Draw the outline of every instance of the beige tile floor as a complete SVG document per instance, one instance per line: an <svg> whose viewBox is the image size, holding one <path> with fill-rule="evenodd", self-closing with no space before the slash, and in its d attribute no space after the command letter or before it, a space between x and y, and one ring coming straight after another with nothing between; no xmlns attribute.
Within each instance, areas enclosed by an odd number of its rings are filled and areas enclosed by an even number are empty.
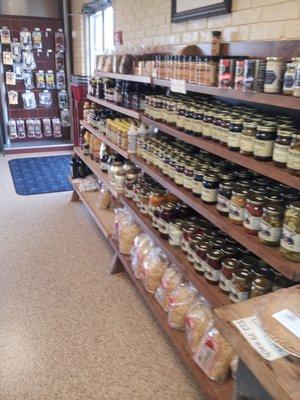
<svg viewBox="0 0 300 400"><path fill-rule="evenodd" d="M162 400L200 400L199 392L127 276L123 274L109 276L109 267L113 253L81 203L69 203L71 192L26 196L16 196L8 167L8 159L16 156L0 157L0 400Z"/></svg>

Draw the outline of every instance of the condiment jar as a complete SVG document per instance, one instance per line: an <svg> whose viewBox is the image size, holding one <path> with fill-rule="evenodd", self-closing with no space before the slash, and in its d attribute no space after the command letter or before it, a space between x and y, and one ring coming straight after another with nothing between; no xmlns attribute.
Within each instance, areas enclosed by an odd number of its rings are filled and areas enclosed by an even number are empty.
<svg viewBox="0 0 300 400"><path fill-rule="evenodd" d="M183 221L181 220L175 220L169 223L169 242L172 246L176 247L180 247L181 245L182 233L182 229Z"/></svg>
<svg viewBox="0 0 300 400"><path fill-rule="evenodd" d="M220 272L222 266L221 262L224 257L222 251L213 249L213 250L208 251L206 255L206 263L204 275L208 282L209 283L213 285L217 285L219 280Z"/></svg>
<svg viewBox="0 0 300 400"><path fill-rule="evenodd" d="M283 206L275 205L266 205L263 209L263 214L262 218L260 222L260 228L258 234L260 241L265 245L274 247L279 245L282 230L284 210Z"/></svg>
<svg viewBox="0 0 300 400"><path fill-rule="evenodd" d="M220 182L219 186L217 198L217 205L216 207L219 214L224 216L228 216L230 208L230 202L232 191L234 187L234 183L230 181Z"/></svg>
<svg viewBox="0 0 300 400"><path fill-rule="evenodd" d="M300 262L300 201L295 201L297 202L292 202L285 212L281 241L280 242L280 250L284 257L289 260L296 262Z"/></svg>
<svg viewBox="0 0 300 400"><path fill-rule="evenodd" d="M237 188L232 190L232 194L230 202L229 218L233 223L237 225L241 225L243 224L244 214L246 203L246 199L248 194L248 190L242 189Z"/></svg>
<svg viewBox="0 0 300 400"><path fill-rule="evenodd" d="M255 257L251 255L242 255L239 260L241 265L241 268L247 270L251 271L251 270L255 264L256 266L258 262L258 259Z"/></svg>
<svg viewBox="0 0 300 400"><path fill-rule="evenodd" d="M187 223L182 226L182 234L181 243L181 247L184 253L187 253L188 251L188 244L191 234L195 233L197 231L197 227L195 224L187 222Z"/></svg>
<svg viewBox="0 0 300 400"><path fill-rule="evenodd" d="M183 186L184 179L185 163L180 161L178 161L176 167L175 177L174 179L176 184L180 186Z"/></svg>
<svg viewBox="0 0 300 400"><path fill-rule="evenodd" d="M236 302L240 302L248 299L250 295L251 284L252 274L247 270L243 269L239 269L237 270L232 272L232 277L230 293L229 297L231 301Z"/></svg>
<svg viewBox="0 0 300 400"><path fill-rule="evenodd" d="M260 222L263 214L263 210L264 198L260 195L256 196L248 197L246 201L246 205L245 207L243 225L248 233L255 235L257 234L260 228Z"/></svg>
<svg viewBox="0 0 300 400"><path fill-rule="evenodd" d="M187 189L192 190L193 186L193 175L194 167L195 167L192 163L191 165L187 165L185 166L183 183L183 187Z"/></svg>
<svg viewBox="0 0 300 400"><path fill-rule="evenodd" d="M233 118L230 122L230 124L228 134L227 145L230 151L239 151L240 147L240 139L241 133L243 129L243 120L239 118Z"/></svg>
<svg viewBox="0 0 300 400"><path fill-rule="evenodd" d="M243 126L243 130L240 136L240 153L247 156L252 156L253 154L254 142L256 134L257 128L257 122L255 121L244 121Z"/></svg>
<svg viewBox="0 0 300 400"><path fill-rule="evenodd" d="M292 141L293 130L291 129L278 129L277 133L277 137L275 141L273 152L273 156L272 158L275 165L280 168L285 168L288 158L288 153L290 145Z"/></svg>
<svg viewBox="0 0 300 400"><path fill-rule="evenodd" d="M294 84L295 80L296 67L297 65L296 58L293 58L291 62L287 63L285 72L284 76L283 85L283 93L286 95L292 95L293 93Z"/></svg>
<svg viewBox="0 0 300 400"><path fill-rule="evenodd" d="M150 191L149 198L149 214L153 219L154 211L155 207L156 207L162 204L166 201L166 196L163 190L157 189L155 188Z"/></svg>
<svg viewBox="0 0 300 400"><path fill-rule="evenodd" d="M287 166L288 172L289 172L293 175L300 176L300 134L296 134L292 136L292 141L290 146L288 150Z"/></svg>
<svg viewBox="0 0 300 400"><path fill-rule="evenodd" d="M250 296L250 298L256 297L267 293L271 291L272 286L272 282L266 278L262 277L259 277L252 280Z"/></svg>
<svg viewBox="0 0 300 400"><path fill-rule="evenodd" d="M295 78L294 82L293 91L293 96L298 97L300 97L300 58L298 57L294 60L296 63Z"/></svg>
<svg viewBox="0 0 300 400"><path fill-rule="evenodd" d="M267 61L265 75L264 92L269 93L279 93L281 89L281 79L282 75L283 63L281 59L276 57L267 57Z"/></svg>
<svg viewBox="0 0 300 400"><path fill-rule="evenodd" d="M257 128L256 136L255 136L253 152L255 158L262 161L268 161L272 160L273 152L276 136L276 126L272 125L259 125Z"/></svg>
<svg viewBox="0 0 300 400"><path fill-rule="evenodd" d="M144 190L140 190L138 196L138 202L140 210L141 213L147 215L148 215L149 211L149 199L150 191L146 189Z"/></svg>
<svg viewBox="0 0 300 400"><path fill-rule="evenodd" d="M232 272L240 268L240 263L237 259L233 258L226 258L222 260L222 266L219 277L219 286L223 292L228 293L230 292L231 288L231 286Z"/></svg>
<svg viewBox="0 0 300 400"><path fill-rule="evenodd" d="M202 190L201 197L202 201L207 204L216 204L218 191L219 181L218 175L210 173L206 173L203 178Z"/></svg>
<svg viewBox="0 0 300 400"><path fill-rule="evenodd" d="M167 203L163 205L161 210L160 213L158 224L159 234L162 239L167 240L168 240L169 236L169 226L172 220L173 216L174 204L172 203Z"/></svg>
<svg viewBox="0 0 300 400"><path fill-rule="evenodd" d="M193 266L197 273L203 275L206 270L207 265L206 260L206 256L208 252L212 249L212 245L209 242L205 241L201 241L203 242L198 242L194 247L194 255Z"/></svg>
<svg viewBox="0 0 300 400"><path fill-rule="evenodd" d="M203 235L196 233L195 233L190 236L190 237L187 248L188 248L187 254L187 258L190 263L193 263L194 259L195 247L196 244L204 240Z"/></svg>
<svg viewBox="0 0 300 400"><path fill-rule="evenodd" d="M206 168L202 167L195 167L193 174L193 178L192 191L194 196L197 197L201 197L202 190L203 186L203 177L206 171Z"/></svg>

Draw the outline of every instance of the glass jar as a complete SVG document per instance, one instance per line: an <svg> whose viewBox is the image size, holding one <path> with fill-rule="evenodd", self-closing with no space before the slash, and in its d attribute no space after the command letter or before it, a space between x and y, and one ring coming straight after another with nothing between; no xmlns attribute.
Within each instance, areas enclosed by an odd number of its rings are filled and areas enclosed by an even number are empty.
<svg viewBox="0 0 300 400"><path fill-rule="evenodd" d="M246 201L243 224L244 227L247 232L254 235L258 234L258 232L260 228L260 223L262 218L263 212L264 198L260 195L256 196L248 197Z"/></svg>
<svg viewBox="0 0 300 400"><path fill-rule="evenodd" d="M194 260L194 256L195 250L194 248L196 244L202 242L203 240L203 235L196 233L195 233L190 236L190 237L187 248L188 249L187 253L187 257L188 261L192 264Z"/></svg>
<svg viewBox="0 0 300 400"><path fill-rule="evenodd" d="M213 285L217 285L219 280L220 273L222 266L221 262L224 257L223 253L219 250L217 250L213 249L213 250L208 251L206 255L206 263L204 275L208 282L209 283Z"/></svg>
<svg viewBox="0 0 300 400"><path fill-rule="evenodd" d="M206 256L208 252L212 249L212 247L210 243L206 241L203 241L196 244L195 243L194 250L194 255L193 266L197 273L203 275L206 270L207 263L206 262Z"/></svg>
<svg viewBox="0 0 300 400"><path fill-rule="evenodd" d="M160 214L162 210L162 205L158 205L153 207L152 224L152 225L155 229L159 229L159 224Z"/></svg>
<svg viewBox="0 0 300 400"><path fill-rule="evenodd" d="M234 186L233 182L227 181L220 183L217 198L217 205L216 207L219 214L224 216L228 216L230 208L230 202L232 191L234 187Z"/></svg>
<svg viewBox="0 0 300 400"><path fill-rule="evenodd" d="M258 234L260 241L265 245L274 247L279 245L282 229L283 222L284 208L280 206L272 205L268 205L263 208L263 214L262 218L260 222L260 228Z"/></svg>
<svg viewBox="0 0 300 400"><path fill-rule="evenodd" d="M296 69L297 63L295 58L293 58L291 62L287 63L285 72L284 76L283 85L283 93L286 95L292 95L294 86Z"/></svg>
<svg viewBox="0 0 300 400"><path fill-rule="evenodd" d="M257 132L255 137L254 144L253 153L255 158L262 161L268 161L272 160L273 152L276 136L276 126L272 125L259 125L257 128Z"/></svg>
<svg viewBox="0 0 300 400"><path fill-rule="evenodd" d="M185 163L183 162L178 161L176 167L175 177L174 179L176 184L180 186L183 186L184 178L185 167Z"/></svg>
<svg viewBox="0 0 300 400"><path fill-rule="evenodd" d="M183 221L181 220L175 220L171 222L170 221L169 230L169 242L172 246L176 247L180 247L181 245L182 233L182 229Z"/></svg>
<svg viewBox="0 0 300 400"><path fill-rule="evenodd" d="M216 204L217 200L218 191L219 183L219 177L215 174L214 174L209 173L204 175L203 180L201 198L202 201L207 204Z"/></svg>
<svg viewBox="0 0 300 400"><path fill-rule="evenodd" d="M272 285L271 281L266 278L262 277L258 277L258 278L253 279L251 286L250 298L256 297L267 293L271 291Z"/></svg>
<svg viewBox="0 0 300 400"><path fill-rule="evenodd" d="M241 255L239 260L241 265L241 268L247 270L251 271L254 265L257 265L258 259L252 255L244 254L242 255ZM252 254L251 252L250 254Z"/></svg>
<svg viewBox="0 0 300 400"><path fill-rule="evenodd" d="M265 75L264 92L267 93L279 93L281 89L282 74L283 66L283 62L280 58L274 57L267 57L267 61Z"/></svg>
<svg viewBox="0 0 300 400"><path fill-rule="evenodd" d="M209 139L211 138L210 127L211 124L213 119L213 115L212 111L206 110L204 113L202 121L203 121L202 133L202 137L205 139Z"/></svg>
<svg viewBox="0 0 300 400"><path fill-rule="evenodd" d="M237 259L233 258L226 258L222 260L222 266L219 277L219 286L223 292L228 293L230 293L231 289L231 286L232 272L240 268L240 263Z"/></svg>
<svg viewBox="0 0 300 400"><path fill-rule="evenodd" d="M288 171L289 172L293 175L300 176L300 134L296 134L292 136L292 141L288 151L287 167Z"/></svg>
<svg viewBox="0 0 300 400"><path fill-rule="evenodd" d="M172 220L173 216L174 204L170 203L165 203L162 207L160 214L158 223L159 235L162 239L167 240L168 240L169 236L169 226Z"/></svg>
<svg viewBox="0 0 300 400"><path fill-rule="evenodd" d="M243 269L239 269L237 270L232 272L232 277L230 293L229 297L231 301L237 303L248 299L250 295L251 285L252 274L247 270Z"/></svg>
<svg viewBox="0 0 300 400"><path fill-rule="evenodd" d="M150 192L146 189L144 190L140 190L138 196L138 200L140 211L143 214L148 215L149 213L149 196Z"/></svg>
<svg viewBox="0 0 300 400"><path fill-rule="evenodd" d="M227 145L230 151L239 151L240 147L240 139L241 133L243 129L243 120L239 118L232 118L230 122L228 134Z"/></svg>
<svg viewBox="0 0 300 400"><path fill-rule="evenodd" d="M285 168L287 163L288 155L289 148L292 141L292 137L293 131L290 129L287 130L279 129L278 128L277 137L275 141L273 152L273 161L276 166L280 168Z"/></svg>
<svg viewBox="0 0 300 400"><path fill-rule="evenodd" d="M285 212L281 241L280 242L280 250L284 257L289 260L296 262L300 262L300 201L295 201L297 202L292 202Z"/></svg>
<svg viewBox="0 0 300 400"><path fill-rule="evenodd" d="M149 198L149 214L153 219L154 211L155 207L156 207L162 204L166 201L166 196L163 190L157 189L153 189L150 191Z"/></svg>
<svg viewBox="0 0 300 400"><path fill-rule="evenodd" d="M229 129L231 118L231 116L229 115L224 115L223 119L222 117L221 127L220 125L219 140L220 144L224 146L227 146L228 140Z"/></svg>
<svg viewBox="0 0 300 400"><path fill-rule="evenodd" d="M193 186L193 177L194 165L192 164L190 165L186 165L185 167L184 174L183 187L189 190L192 190Z"/></svg>
<svg viewBox="0 0 300 400"><path fill-rule="evenodd" d="M253 154L254 142L256 134L257 128L257 122L249 121L244 121L243 126L243 130L240 137L240 153L247 156L252 156Z"/></svg>
<svg viewBox="0 0 300 400"><path fill-rule="evenodd" d="M189 223L188 222L184 224L183 223L182 230L181 247L184 253L187 253L188 251L188 243L190 239L190 236L197 231L197 227L195 224Z"/></svg>
<svg viewBox="0 0 300 400"><path fill-rule="evenodd" d="M248 192L247 190L237 188L232 190L232 194L230 202L229 217L229 218L234 224L238 225L242 225L243 223L244 218L244 214Z"/></svg>

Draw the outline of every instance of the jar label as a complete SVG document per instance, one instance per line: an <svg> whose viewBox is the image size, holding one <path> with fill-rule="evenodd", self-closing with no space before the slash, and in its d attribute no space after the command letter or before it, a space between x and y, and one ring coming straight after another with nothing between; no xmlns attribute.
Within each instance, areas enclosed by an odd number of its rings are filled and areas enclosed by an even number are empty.
<svg viewBox="0 0 300 400"><path fill-rule="evenodd" d="M253 152L254 142L255 137L252 137L245 135L242 134L240 140L240 150L247 152Z"/></svg>
<svg viewBox="0 0 300 400"><path fill-rule="evenodd" d="M224 128L222 128L220 129L219 138L220 142L225 143L227 143L228 139L228 130Z"/></svg>
<svg viewBox="0 0 300 400"><path fill-rule="evenodd" d="M148 205L141 202L140 203L140 212L143 214L148 214L149 212L149 207Z"/></svg>
<svg viewBox="0 0 300 400"><path fill-rule="evenodd" d="M229 212L230 208L230 200L228 199L224 196L219 193L217 199L217 204L216 208L220 211L225 212Z"/></svg>
<svg viewBox="0 0 300 400"><path fill-rule="evenodd" d="M228 292L232 291L231 290L231 280L227 278L222 274L224 273L220 273L219 278L219 287L225 291Z"/></svg>
<svg viewBox="0 0 300 400"><path fill-rule="evenodd" d="M243 226L247 228L252 230L259 231L261 219L261 217L256 217L252 215L246 210L245 209L244 214Z"/></svg>
<svg viewBox="0 0 300 400"><path fill-rule="evenodd" d="M204 274L205 278L211 281L217 282L219 281L220 271L213 268L211 266L206 263L205 270Z"/></svg>
<svg viewBox="0 0 300 400"><path fill-rule="evenodd" d="M275 140L261 140L255 139L254 144L254 155L264 157L271 157L273 153L274 141Z"/></svg>
<svg viewBox="0 0 300 400"><path fill-rule="evenodd" d="M192 189L193 185L193 177L184 176L186 177L184 177L183 186L188 189Z"/></svg>
<svg viewBox="0 0 300 400"><path fill-rule="evenodd" d="M169 234L169 224L165 221L163 219L159 218L158 222L158 226L159 232L165 234Z"/></svg>
<svg viewBox="0 0 300 400"><path fill-rule="evenodd" d="M280 227L274 227L272 226L267 222L263 220L261 220L260 225L260 229L258 234L259 238L265 241L272 242L279 242L281 236L282 228Z"/></svg>
<svg viewBox="0 0 300 400"><path fill-rule="evenodd" d="M292 229L286 225L283 225L282 236L280 243L281 247L285 249L290 251L299 253L300 251L300 234L298 234Z"/></svg>
<svg viewBox="0 0 300 400"><path fill-rule="evenodd" d="M234 285L231 285L231 288L229 298L234 302L240 302L248 299L249 297L250 292L248 291L241 291L237 289Z"/></svg>
<svg viewBox="0 0 300 400"><path fill-rule="evenodd" d="M198 271L203 273L204 271L203 267L202 267L201 263L196 262L194 261L193 265L194 269Z"/></svg>
<svg viewBox="0 0 300 400"><path fill-rule="evenodd" d="M217 199L218 189L209 189L202 187L201 199L204 201L211 202L215 202Z"/></svg>
<svg viewBox="0 0 300 400"><path fill-rule="evenodd" d="M175 175L175 183L179 185L183 185L183 181L184 177L182 173L180 173L176 172Z"/></svg>
<svg viewBox="0 0 300 400"><path fill-rule="evenodd" d="M230 203L229 218L233 220L239 221L243 221L244 217L244 208L241 207L235 204Z"/></svg>
<svg viewBox="0 0 300 400"><path fill-rule="evenodd" d="M239 148L240 144L240 133L234 132L230 132L229 130L228 137L228 142L227 140L228 147Z"/></svg>
<svg viewBox="0 0 300 400"><path fill-rule="evenodd" d="M274 146L273 157L273 161L282 162L280 163L285 163L287 162L288 154L288 150L289 146L283 145L277 143L276 142Z"/></svg>
<svg viewBox="0 0 300 400"><path fill-rule="evenodd" d="M153 214L152 222L152 226L157 229L159 228L159 219L154 215Z"/></svg>
<svg viewBox="0 0 300 400"><path fill-rule="evenodd" d="M181 246L182 231L181 233L181 231L170 228L169 237L169 243L173 246Z"/></svg>
<svg viewBox="0 0 300 400"><path fill-rule="evenodd" d="M288 154L287 167L294 170L300 170L300 151L298 150L289 149Z"/></svg>
<svg viewBox="0 0 300 400"><path fill-rule="evenodd" d="M204 272L205 270L205 268L206 262L201 259L203 258L201 258L195 253L194 252L193 264L195 269L196 269L201 272Z"/></svg>
<svg viewBox="0 0 300 400"><path fill-rule="evenodd" d="M294 82L295 72L291 73L286 72L285 77L284 75L284 80L283 89L292 89L294 85Z"/></svg>
<svg viewBox="0 0 300 400"><path fill-rule="evenodd" d="M202 188L203 186L201 181L197 181L193 180L193 184L192 189L193 193L197 194L201 194L202 192Z"/></svg>

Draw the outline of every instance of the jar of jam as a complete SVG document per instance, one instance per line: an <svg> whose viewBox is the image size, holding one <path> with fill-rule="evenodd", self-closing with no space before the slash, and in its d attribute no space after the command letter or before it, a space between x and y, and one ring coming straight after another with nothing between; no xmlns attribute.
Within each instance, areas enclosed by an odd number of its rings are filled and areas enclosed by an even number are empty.
<svg viewBox="0 0 300 400"><path fill-rule="evenodd" d="M212 112L207 110L204 114L203 119L202 137L205 139L210 139L211 137L210 126L212 123L213 118L213 114Z"/></svg>
<svg viewBox="0 0 300 400"><path fill-rule="evenodd" d="M276 126L272 125L258 125L254 143L253 153L255 158L261 161L268 161L272 160L273 152L276 136Z"/></svg>
<svg viewBox="0 0 300 400"><path fill-rule="evenodd" d="M181 220L175 220L169 223L169 242L172 246L176 247L180 247L181 246L182 232L183 221Z"/></svg>
<svg viewBox="0 0 300 400"><path fill-rule="evenodd" d="M222 266L219 277L219 286L223 292L228 293L230 293L231 289L231 286L232 272L240 268L240 263L237 259L233 258L226 258L222 260Z"/></svg>
<svg viewBox="0 0 300 400"><path fill-rule="evenodd" d="M217 285L219 280L220 273L222 266L221 262L224 257L223 253L219 250L217 250L213 249L213 250L208 251L206 255L206 263L204 275L207 280L210 284Z"/></svg>
<svg viewBox="0 0 300 400"><path fill-rule="evenodd" d="M152 225L155 229L159 229L159 224L160 214L162 210L162 205L156 205L158 206L153 206L153 212L152 221Z"/></svg>
<svg viewBox="0 0 300 400"><path fill-rule="evenodd" d="M180 186L183 186L184 178L185 167L185 163L180 161L178 161L176 167L175 177L174 179L176 184Z"/></svg>
<svg viewBox="0 0 300 400"><path fill-rule="evenodd" d="M188 223L183 224L182 228L182 232L181 247L184 253L187 253L188 251L188 243L190 239L191 234L195 233L197 231L197 227L195 224L187 222Z"/></svg>
<svg viewBox="0 0 300 400"><path fill-rule="evenodd" d="M241 268L247 270L251 271L251 270L255 264L256 266L258 262L258 259L255 257L251 255L242 255L239 260L241 265Z"/></svg>
<svg viewBox="0 0 300 400"><path fill-rule="evenodd" d="M138 196L138 203L140 211L143 214L148 215L149 211L149 197L150 193L149 190L145 189L146 190L140 190Z"/></svg>
<svg viewBox="0 0 300 400"><path fill-rule="evenodd" d="M271 291L272 285L271 281L266 278L262 277L259 277L252 280L251 290L250 294L250 298L256 297L267 293Z"/></svg>
<svg viewBox="0 0 300 400"><path fill-rule="evenodd" d="M229 297L231 301L237 303L248 299L250 295L251 285L252 274L247 270L243 269L239 269L237 270L232 272L232 277L230 293Z"/></svg>
<svg viewBox="0 0 300 400"><path fill-rule="evenodd" d="M229 214L228 213L229 218L233 223L237 225L241 225L243 224L246 201L248 193L248 190L236 188L232 190L232 197L231 195Z"/></svg>
<svg viewBox="0 0 300 400"><path fill-rule="evenodd" d="M217 205L216 207L219 214L224 216L228 216L230 208L230 202L232 191L234 187L234 183L230 181L220 182L219 186L217 198Z"/></svg>
<svg viewBox="0 0 300 400"><path fill-rule="evenodd" d="M237 256L238 254L238 253L237 249L235 245L228 245L227 239L222 239L225 240L225 244L221 247L220 248L222 251L224 255L224 257L229 258L233 258Z"/></svg>
<svg viewBox="0 0 300 400"><path fill-rule="evenodd" d="M222 118L221 127L220 125L219 140L220 144L227 147L230 122L232 118L229 114L227 114Z"/></svg>
<svg viewBox="0 0 300 400"><path fill-rule="evenodd" d="M289 129L278 129L277 136L277 137L275 141L273 152L273 161L276 166L280 168L285 168L287 163L288 155L289 148L292 141L292 138L293 130Z"/></svg>
<svg viewBox="0 0 300 400"><path fill-rule="evenodd" d="M219 179L218 175L211 173L205 173L203 180L201 198L204 203L209 204L216 204L217 200L218 191L219 183Z"/></svg>
<svg viewBox="0 0 300 400"><path fill-rule="evenodd" d="M193 186L194 166L195 167L192 163L191 165L186 165L185 167L183 183L183 187L187 189L192 190Z"/></svg>
<svg viewBox="0 0 300 400"><path fill-rule="evenodd" d="M196 233L195 233L190 236L190 238L188 244L187 258L190 263L192 264L194 260L194 251L195 253L194 247L196 244L201 242L202 240L203 242L203 235Z"/></svg>
<svg viewBox="0 0 300 400"><path fill-rule="evenodd" d="M194 255L193 266L197 273L203 275L206 270L207 263L206 262L206 256L208 252L212 249L212 247L210 243L205 241L202 241L195 244L194 249Z"/></svg>
<svg viewBox="0 0 300 400"><path fill-rule="evenodd" d="M167 240L168 240L169 236L169 227L170 223L172 220L173 216L174 204L172 203L167 203L163 205L161 210L160 213L158 225L159 227L159 234L162 239Z"/></svg>
<svg viewBox="0 0 300 400"><path fill-rule="evenodd" d="M300 134L296 134L292 136L292 141L288 151L287 166L288 172L292 174L293 175L300 176ZM300 67L300 61L299 63L299 69Z"/></svg>
<svg viewBox="0 0 300 400"><path fill-rule="evenodd" d="M289 260L296 262L300 262L300 201L295 201L297 202L292 202L286 210L285 213L283 225L282 235L280 243L280 250L284 257Z"/></svg>
<svg viewBox="0 0 300 400"><path fill-rule="evenodd" d="M244 121L243 126L243 130L240 137L240 153L247 156L252 156L253 154L254 142L256 134L257 128L257 122L255 121Z"/></svg>
<svg viewBox="0 0 300 400"><path fill-rule="evenodd" d="M274 205L268 204L263 209L263 214L262 218L260 222L260 228L258 234L260 241L265 245L274 247L279 245L282 231L284 212L284 207L278 205Z"/></svg>
<svg viewBox="0 0 300 400"><path fill-rule="evenodd" d="M154 210L156 206L163 204L166 200L166 196L163 190L157 189L155 188L150 191L149 198L149 214L153 219Z"/></svg>
<svg viewBox="0 0 300 400"><path fill-rule="evenodd" d="M263 213L264 197L263 197L259 195L255 196L252 196L247 198L245 207L243 225L248 233L255 235L259 233L258 232L260 228L260 224L262 217Z"/></svg>
<svg viewBox="0 0 300 400"><path fill-rule="evenodd" d="M243 129L243 120L239 118L232 118L230 122L228 134L227 145L229 149L230 150L235 151L239 151L240 147L240 139L241 133Z"/></svg>

